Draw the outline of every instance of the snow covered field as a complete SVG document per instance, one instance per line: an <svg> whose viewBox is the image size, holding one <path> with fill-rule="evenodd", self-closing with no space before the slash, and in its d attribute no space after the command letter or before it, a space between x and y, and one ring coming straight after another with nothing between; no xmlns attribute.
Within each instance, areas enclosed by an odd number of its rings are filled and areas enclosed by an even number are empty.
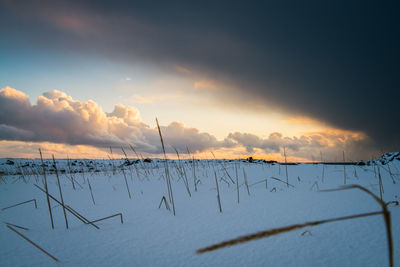
<svg viewBox="0 0 400 267"><path fill-rule="evenodd" d="M62 206L50 199L55 229L51 227L46 195L34 185L44 188L41 160L13 159L1 159L0 164L0 266L246 266L389 266L387 235L383 216L379 215L328 223L296 230L201 254L196 254L197 250L229 239L270 229L308 222L371 212L380 211L380 206L371 196L357 189L329 192L320 192L327 189L335 189L341 186L355 184L365 187L380 197L379 172L383 188L382 197L385 202L393 201L388 207L392 217L392 227L395 266L400 266L400 210L398 205L400 174L400 159L398 154L391 154L366 165L336 165L314 164L282 165L260 161L226 160L167 161L176 214L174 217L169 196L164 161L155 159L148 162L121 159L105 160L56 160L64 203L91 221L121 212L123 219L123 225L119 216L94 223L99 229L90 224L85 224L67 211L69 229L66 228ZM49 194L61 201L57 180L51 160L45 160ZM55 261L12 231L6 223L38 245L60 261ZM32 202L6 209L7 207L32 199L37 200L37 210ZM220 212L217 197L215 174L217 178L222 212ZM166 210L164 196L170 209ZM12 225L28 228L24 230ZM237 188L239 186L239 204Z"/></svg>

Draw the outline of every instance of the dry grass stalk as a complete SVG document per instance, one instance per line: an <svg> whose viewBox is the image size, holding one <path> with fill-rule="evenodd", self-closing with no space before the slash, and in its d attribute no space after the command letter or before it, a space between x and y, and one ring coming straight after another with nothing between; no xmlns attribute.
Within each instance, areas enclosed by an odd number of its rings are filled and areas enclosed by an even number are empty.
<svg viewBox="0 0 400 267"><path fill-rule="evenodd" d="M308 222L301 224L296 224L284 227L276 228L240 237L213 245L197 250L196 253L200 254L235 245L251 241L269 237L275 235L303 228L309 226L315 226L327 223L346 220L378 215L383 215L384 217L387 235L389 257L389 261L390 267L394 267L394 258L393 243L391 225L391 215L387 208L386 204L370 191L367 189L358 185L353 185L344 187L334 190L324 190L327 191L334 191L352 189L359 189L365 192L371 196L381 205L382 211L359 214L316 221Z"/></svg>
<svg viewBox="0 0 400 267"><path fill-rule="evenodd" d="M308 235L312 236L312 233L308 230L304 231L302 234L301 232L301 236L303 236L307 234L310 234Z"/></svg>
<svg viewBox="0 0 400 267"><path fill-rule="evenodd" d="M21 229L27 231L31 229L28 228L16 225L11 223L5 222L3 220L3 224L4 222L7 226L8 225Z"/></svg>
<svg viewBox="0 0 400 267"><path fill-rule="evenodd" d="M39 147L39 151L42 165L43 169L44 185L46 194L47 204L48 202L48 207L51 223L52 229L54 229L54 225L52 213L50 202L48 191L47 180L46 174L45 167L42 155L41 149Z"/></svg>
<svg viewBox="0 0 400 267"><path fill-rule="evenodd" d="M238 176L237 165L235 162L235 167L236 181L237 197L237 201L238 205L240 202L239 187Z"/></svg>
<svg viewBox="0 0 400 267"><path fill-rule="evenodd" d="M214 171L215 179L216 183L217 195L217 197L219 208L220 213L222 213L222 208L220 199L220 195L218 181L217 176L215 170Z"/></svg>
<svg viewBox="0 0 400 267"><path fill-rule="evenodd" d="M85 167L81 166L81 170L83 182L84 185L86 182L85 173L84 168Z"/></svg>
<svg viewBox="0 0 400 267"><path fill-rule="evenodd" d="M247 191L249 196L250 196L250 194L248 182L246 173L244 167L243 169L244 179Z"/></svg>
<svg viewBox="0 0 400 267"><path fill-rule="evenodd" d="M383 195L384 191L382 181L380 169L380 167L381 166L377 165L378 173L379 187L380 195L380 199L383 200Z"/></svg>
<svg viewBox="0 0 400 267"><path fill-rule="evenodd" d="M278 178L274 177L270 177L271 179L279 181L288 185L288 188L290 186L294 188L295 186L284 181Z"/></svg>
<svg viewBox="0 0 400 267"><path fill-rule="evenodd" d="M387 169L383 166L381 165L380 167L383 169L388 172L392 180L393 184L396 184L396 182L394 178L394 174L392 172L390 168L389 163L388 162L387 165L388 169Z"/></svg>
<svg viewBox="0 0 400 267"><path fill-rule="evenodd" d="M326 223L331 222L346 220L358 218L383 214L383 212L369 212L371 213L366 213L349 216L339 217L330 219L308 222L301 224L296 224L284 227L276 228L264 231L259 232L252 234L243 236L213 245L195 251L199 254L212 251L223 248L243 243L268 237L288 232L306 227L314 226Z"/></svg>
<svg viewBox="0 0 400 267"><path fill-rule="evenodd" d="M92 192L92 188L89 180L89 176L87 180L88 181L88 185L90 192L92 201L95 206L95 202L94 197Z"/></svg>
<svg viewBox="0 0 400 267"><path fill-rule="evenodd" d="M354 177L357 178L358 178L358 176L357 171L355 166L354 169Z"/></svg>
<svg viewBox="0 0 400 267"><path fill-rule="evenodd" d="M191 156L192 158L192 165L193 177L195 189L195 192L197 192L197 180L196 182L197 177L196 176L195 161L194 154L192 157L191 154L187 146L186 149L187 147L187 151L190 159Z"/></svg>
<svg viewBox="0 0 400 267"><path fill-rule="evenodd" d="M323 159L322 152L320 151L321 160L322 168L322 179L321 177L322 183L324 183L325 169L325 165Z"/></svg>
<svg viewBox="0 0 400 267"><path fill-rule="evenodd" d="M262 180L249 185L249 187L251 187L258 184L266 182L266 186L267 184L267 178Z"/></svg>
<svg viewBox="0 0 400 267"><path fill-rule="evenodd" d="M344 172L344 184L346 184L347 177L346 172L346 165L344 164L343 165L344 170L343 168ZM343 163L346 163L345 162L345 153L343 150Z"/></svg>
<svg viewBox="0 0 400 267"><path fill-rule="evenodd" d="M123 147L121 147L121 149L123 153L125 156L125 158L129 165L128 164L129 168L131 177L131 181L133 182L133 176L132 171L131 164L125 151Z"/></svg>
<svg viewBox="0 0 400 267"><path fill-rule="evenodd" d="M233 184L235 184L234 180L232 178L226 168L224 164L225 163L221 163L221 165L225 172L228 177Z"/></svg>
<svg viewBox="0 0 400 267"><path fill-rule="evenodd" d="M141 165L142 163L139 158L137 153L136 152L134 148L130 143L129 145L131 149L135 154L136 156L136 160L138 160ZM140 180L140 173L137 166L135 165L137 164L134 164L135 170L137 174L137 176Z"/></svg>
<svg viewBox="0 0 400 267"><path fill-rule="evenodd" d="M93 223L101 221L112 218L117 216L121 216L120 217L121 224L123 224L123 217L121 213L117 213L117 214L112 215L102 218L92 221L86 223L88 224L91 223Z"/></svg>
<svg viewBox="0 0 400 267"><path fill-rule="evenodd" d="M21 168L21 164L17 164L18 169L19 168L21 176L25 184L26 182L27 184L27 179L26 181L25 176L22 166Z"/></svg>
<svg viewBox="0 0 400 267"><path fill-rule="evenodd" d="M69 206L68 205L64 205L53 196L51 195L43 189L37 185L35 184L34 186L36 187L44 193L49 197L60 205L64 207L65 207L65 209L81 221L86 224L87 223L89 223L97 229L99 229L100 228L93 223L92 223L84 217Z"/></svg>
<svg viewBox="0 0 400 267"><path fill-rule="evenodd" d="M234 180L232 178L227 170L225 166L225 162L221 162L223 163L220 163L223 169L228 177L232 183L233 184L235 184ZM212 150L211 153L213 155L214 159L215 161L216 159L215 155Z"/></svg>
<svg viewBox="0 0 400 267"><path fill-rule="evenodd" d="M388 206L392 204L396 205L394 206L399 206L400 204L400 202L395 200L394 201L390 201L386 203L386 206Z"/></svg>
<svg viewBox="0 0 400 267"><path fill-rule="evenodd" d="M163 152L164 156L165 171L166 177L167 188L168 188L169 199L172 205L173 211L174 217L175 215L175 207L172 189L170 178L170 174L169 172L167 158L165 150L164 142L162 136L161 130L158 121L157 117L156 119L156 122L160 138Z"/></svg>
<svg viewBox="0 0 400 267"><path fill-rule="evenodd" d="M112 174L115 175L116 175L116 169L113 159L110 155L107 155L109 159L112 166ZM110 148L111 150L111 147Z"/></svg>
<svg viewBox="0 0 400 267"><path fill-rule="evenodd" d="M12 205L1 209L3 211L7 209L15 207L21 205L31 202L34 202L35 207L37 210L37 204L36 199L33 199L26 201Z"/></svg>
<svg viewBox="0 0 400 267"><path fill-rule="evenodd" d="M318 192L320 189L319 188L318 181L315 181L311 187L310 190L312 190L315 186Z"/></svg>
<svg viewBox="0 0 400 267"><path fill-rule="evenodd" d="M7 224L5 225L11 230L17 234L25 240L37 248L45 254L54 260L54 261L59 262L59 260L55 257L53 256L45 250L35 243L28 238L26 237L11 226Z"/></svg>
<svg viewBox="0 0 400 267"><path fill-rule="evenodd" d="M373 193L369 190L359 185L352 185L348 186L342 187L341 188L334 190L323 190L326 191L335 191L353 189L357 189L361 190L369 195L374 198L374 200L378 202L382 209L381 213L383 214L384 218L387 236L388 248L390 267L394 267L394 254L393 239L392 235L391 218L391 214L389 210L387 208L387 204L380 199Z"/></svg>
<svg viewBox="0 0 400 267"><path fill-rule="evenodd" d="M174 147L173 148L177 154L178 160L178 168L177 168L180 174L183 178L183 179L187 192L191 198L191 194L190 190L187 176L185 168L186 167L182 164L178 150Z"/></svg>
<svg viewBox="0 0 400 267"><path fill-rule="evenodd" d="M166 199L165 196L163 196L158 207L160 209L163 202L164 204L166 208L166 209L170 211L170 208Z"/></svg>
<svg viewBox="0 0 400 267"><path fill-rule="evenodd" d="M220 181L224 181L228 186L229 188L230 184L230 183L222 177L221 176Z"/></svg>
<svg viewBox="0 0 400 267"><path fill-rule="evenodd" d="M130 143L129 145L131 149L134 153L136 155L137 161L138 159L141 167L144 171L145 176L147 177L148 173L146 166L144 164L144 160L142 156L139 157L138 153L136 151L132 145Z"/></svg>
<svg viewBox="0 0 400 267"><path fill-rule="evenodd" d="M285 163L286 177L286 181L287 187L289 187L288 178L288 174L287 159L286 153L286 149L284 146L284 151Z"/></svg>
<svg viewBox="0 0 400 267"><path fill-rule="evenodd" d="M131 199L130 189L129 188L125 172L123 166L121 169L123 174L127 190L129 198Z"/></svg>
<svg viewBox="0 0 400 267"><path fill-rule="evenodd" d="M62 193L61 186L59 178L58 171L55 160L54 155L52 155L53 163L57 180L60 195L61 203L63 204L62 208L63 208L64 217L66 226L66 229L68 229L68 222L66 212L65 210L63 197Z"/></svg>
<svg viewBox="0 0 400 267"><path fill-rule="evenodd" d="M73 172L71 166L71 159L70 161L69 156L67 159L70 176L70 178L72 185L73 189L76 190L74 181Z"/></svg>

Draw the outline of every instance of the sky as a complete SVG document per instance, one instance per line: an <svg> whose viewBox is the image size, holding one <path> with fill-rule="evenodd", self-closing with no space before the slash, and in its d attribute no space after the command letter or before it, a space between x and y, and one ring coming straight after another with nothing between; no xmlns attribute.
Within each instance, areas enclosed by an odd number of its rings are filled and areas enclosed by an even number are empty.
<svg viewBox="0 0 400 267"><path fill-rule="evenodd" d="M136 1L0 1L0 157L38 157L38 148L57 157L105 157L112 152L120 157L123 146L131 157L130 144L144 156L160 156L161 148L155 118L159 120L168 155L174 158L175 148L185 157L188 151L200 158L220 157L231 158L252 156L258 158L282 160L284 147L290 160L301 161L324 160L342 160L344 150L347 160L367 160L384 152L400 150L399 97L400 27L399 4L395 1L257 1L250 3L238 1L151 1L147 3Z"/></svg>

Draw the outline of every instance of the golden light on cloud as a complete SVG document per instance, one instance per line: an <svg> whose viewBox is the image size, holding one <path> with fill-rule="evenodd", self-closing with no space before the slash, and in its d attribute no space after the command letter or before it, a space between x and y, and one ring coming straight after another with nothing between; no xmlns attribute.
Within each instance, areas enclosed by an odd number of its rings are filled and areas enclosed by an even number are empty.
<svg viewBox="0 0 400 267"><path fill-rule="evenodd" d="M297 116L299 117L291 117L285 120L282 121L286 123L297 124L319 124L320 122L311 118L302 116Z"/></svg>
<svg viewBox="0 0 400 267"><path fill-rule="evenodd" d="M338 143L345 144L352 141L352 142L356 142L361 141L368 139L368 137L364 132L345 130L341 129L327 128L323 130L318 132L308 132L302 133L306 136L310 136L317 135L322 136L324 137L325 145L329 147L333 147L338 145Z"/></svg>
<svg viewBox="0 0 400 267"><path fill-rule="evenodd" d="M195 89L204 90L218 90L219 88L216 83L210 80L202 80L194 82L194 87Z"/></svg>
<svg viewBox="0 0 400 267"><path fill-rule="evenodd" d="M74 158L107 159L107 152L104 150L90 146L82 145L75 145L59 144L47 142L36 142L14 141L6 141L2 140L4 141L0 141L0 158L38 158L39 154L38 149L41 149L45 158L50 158L52 154L57 158Z"/></svg>
<svg viewBox="0 0 400 267"><path fill-rule="evenodd" d="M84 102L74 99L63 92L55 90L46 93L38 97L35 105L30 103L27 95L9 87L0 90L0 117L4 123L0 125L0 137L4 140L1 144L0 149L3 153L2 157L36 157L38 147L51 151L58 157L66 157L65 154L74 154L78 157L87 157L100 158L104 157L104 150L110 146L119 147L132 144L149 157L160 157L160 145L156 129L142 122L137 108L133 106L117 104L111 113L104 112L101 106L91 100ZM346 130L330 127L309 118L289 117L288 121L296 128L296 133L290 134L283 132L267 132L266 128L260 133L255 131L231 130L226 134L219 137L215 136L215 128L205 131L195 127L189 127L182 123L176 121L170 122L165 126L161 126L166 144L176 148L184 154L187 146L198 158L212 150L218 158L246 158L250 156L270 160L281 160L284 147L288 153L288 159L292 161L306 161L316 157L321 151L331 159L335 158L338 151L358 149L353 158L360 158L366 154L358 148L368 145L368 137L364 132ZM180 92L175 93L153 95L149 97L138 95L132 96L136 101L142 103L154 103L158 101L180 97ZM215 124L226 128L225 121L221 120ZM249 127L260 122L260 118L255 118ZM169 149L171 158L175 158L173 149ZM282 124L284 117L279 120ZM234 122L238 122L238 116Z"/></svg>
<svg viewBox="0 0 400 267"><path fill-rule="evenodd" d="M173 93L167 94L159 94L146 97L138 94L133 95L131 98L133 101L142 104L152 104L156 102L178 98L182 96L181 93L177 92Z"/></svg>

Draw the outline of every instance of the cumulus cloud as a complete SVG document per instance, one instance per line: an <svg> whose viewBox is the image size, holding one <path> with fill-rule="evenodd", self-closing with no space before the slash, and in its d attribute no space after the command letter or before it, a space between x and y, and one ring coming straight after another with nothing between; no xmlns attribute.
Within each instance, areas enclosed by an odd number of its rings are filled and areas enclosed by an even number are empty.
<svg viewBox="0 0 400 267"><path fill-rule="evenodd" d="M141 122L139 111L134 107L117 104L111 113L105 113L98 104L91 100L85 102L77 101L63 92L55 90L46 93L38 97L35 104L31 105L28 96L22 92L6 86L0 92L0 139L41 142L45 141L57 143L63 143L73 145L89 145L97 147L124 146L131 143L140 151L151 153L161 153L158 131ZM174 122L166 126L160 126L166 142L170 145L168 149L172 151L171 145L183 151L188 147L195 152L213 148L232 145L229 141L219 141L212 135L200 132L194 128L187 128L182 123Z"/></svg>
<svg viewBox="0 0 400 267"><path fill-rule="evenodd" d="M158 130L147 125L141 121L139 111L134 107L117 104L111 113L104 112L101 106L91 100L83 102L74 99L63 92L55 90L45 93L37 98L36 103L32 105L25 93L9 87L0 90L0 140L34 142L47 142L70 145L84 145L98 148L119 147L131 144L140 152L157 154L161 153L161 149ZM286 137L277 132L271 133L266 139L253 134L236 132L231 133L223 140L219 140L211 134L202 132L195 128L190 128L179 122L173 122L166 126L160 126L168 153L174 153L174 147L183 153L189 148L191 152L197 153L211 150L230 151L232 155L244 147L248 155L256 154L261 151L265 154L280 154L285 146L292 157L311 159L313 155L319 155L320 151L332 159L342 150L351 151L354 159L360 159L366 155L370 156L372 152L368 138L364 133L333 129L326 129L325 131L306 133L298 137Z"/></svg>
<svg viewBox="0 0 400 267"><path fill-rule="evenodd" d="M272 133L266 138L261 138L253 134L236 132L228 135L227 139L239 146L245 147L247 152L251 154L259 150L267 154L271 154L282 153L283 148L286 148L290 156L305 159L319 158L322 152L325 159L334 160L344 151L351 155L352 160L364 159L377 152L371 146L369 138L364 133L340 130L328 130L323 131L306 133L298 137L285 137L280 133L276 132Z"/></svg>

